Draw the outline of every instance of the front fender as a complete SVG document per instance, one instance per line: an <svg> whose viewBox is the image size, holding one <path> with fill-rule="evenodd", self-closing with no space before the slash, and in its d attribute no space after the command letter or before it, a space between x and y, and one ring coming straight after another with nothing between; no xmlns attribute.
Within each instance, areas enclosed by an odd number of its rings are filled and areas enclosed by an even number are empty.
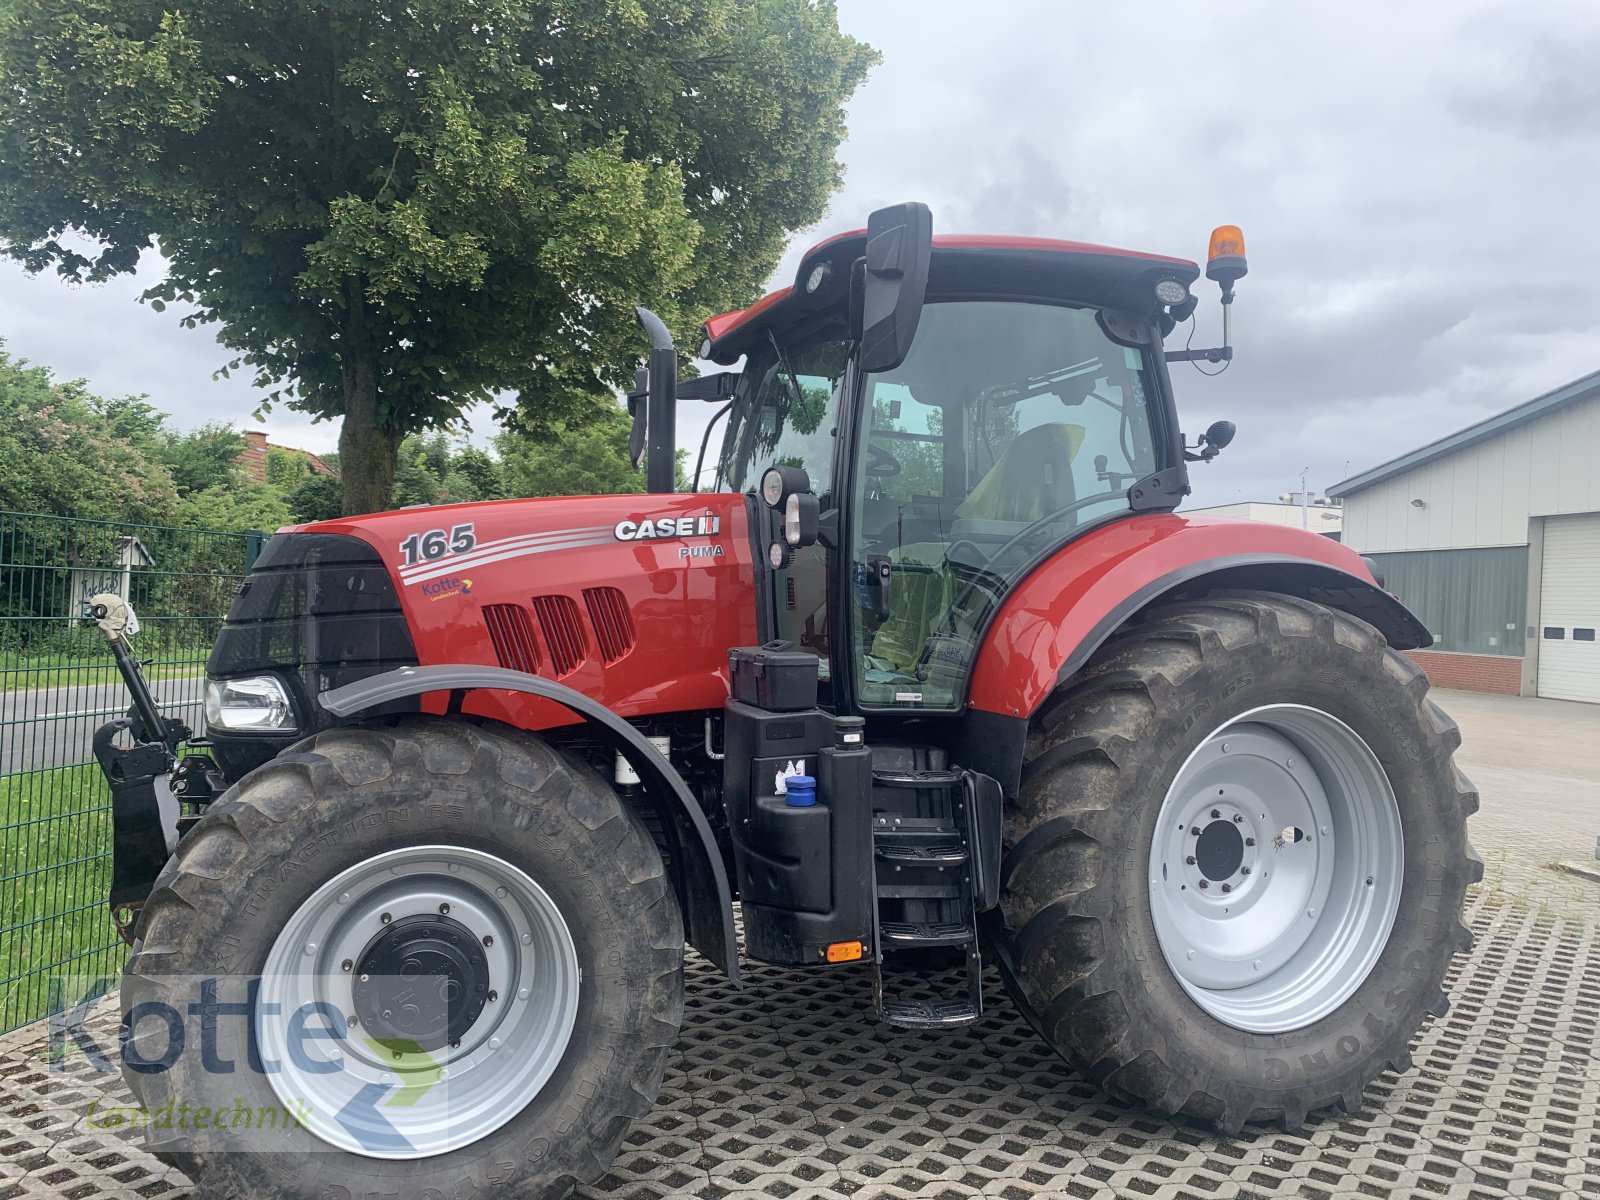
<svg viewBox="0 0 1600 1200"><path fill-rule="evenodd" d="M430 693L458 693L479 689L508 690L552 699L600 728L652 789L664 820L671 820L684 844L684 874L680 895L689 943L725 972L736 986L741 982L729 879L713 834L704 814L671 762L631 724L589 696L551 680L505 668L463 664L402 668L363 679L322 694L321 707L343 719L392 701Z"/></svg>
<svg viewBox="0 0 1600 1200"><path fill-rule="evenodd" d="M969 689L969 708L1014 717L1029 717L1060 684L1080 669L1100 645L1139 611L1177 591L1247 588L1301 596L1346 611L1376 626L1396 650L1431 645L1431 635L1410 610L1378 586L1357 553L1327 538L1301 530L1260 522L1154 513L1120 520L1082 536L1042 563L1010 592L987 629Z"/></svg>

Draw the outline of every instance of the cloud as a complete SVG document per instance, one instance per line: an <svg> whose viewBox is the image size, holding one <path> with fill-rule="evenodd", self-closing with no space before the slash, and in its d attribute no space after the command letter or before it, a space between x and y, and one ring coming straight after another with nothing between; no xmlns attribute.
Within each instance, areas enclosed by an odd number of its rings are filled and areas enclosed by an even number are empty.
<svg viewBox="0 0 1600 1200"><path fill-rule="evenodd" d="M883 51L884 61L850 105L845 182L826 219L793 246L774 278L789 283L803 247L824 234L860 225L875 206L912 198L932 204L937 229L1053 235L1197 257L1213 224L1242 224L1253 264L1234 309L1237 361L1217 380L1174 368L1185 429L1225 416L1239 422L1239 439L1211 466L1195 469L1198 503L1277 496L1309 465L1314 487L1380 462L1594 369L1600 356L1600 245L1592 204L1600 185L1600 12L1589 0L1513 5L1477 0L1291 5L1271 0L1145 5L1004 0L844 0L843 25ZM0 269L0 330L19 352L111 392L146 391L186 422L247 416L255 401L247 384L212 384L209 373L226 357L205 332L191 333L131 302L133 288L75 292ZM335 428L278 411L268 426L317 449L331 443ZM680 442L694 454L712 405L679 414ZM1203 284L1196 345L1217 335L1215 293Z"/></svg>

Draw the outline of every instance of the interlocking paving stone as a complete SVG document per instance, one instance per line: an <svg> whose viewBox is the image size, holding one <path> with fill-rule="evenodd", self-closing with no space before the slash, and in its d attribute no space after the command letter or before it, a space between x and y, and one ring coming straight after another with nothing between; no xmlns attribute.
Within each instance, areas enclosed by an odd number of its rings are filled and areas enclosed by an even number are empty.
<svg viewBox="0 0 1600 1200"><path fill-rule="evenodd" d="M866 969L817 974L752 965L743 995L697 958L690 965L686 1019L655 1110L631 1130L610 1174L577 1194L585 1200L705 1197L720 1200L931 1200L972 1197L1148 1197L1156 1200L1291 1197L1411 1198L1525 1196L1539 1200L1600 1199L1600 898L1583 918L1523 893L1493 874L1469 899L1467 918L1477 938L1472 954L1458 957L1450 982L1452 1011L1423 1030L1413 1046L1414 1071L1376 1080L1359 1115L1322 1114L1297 1135L1259 1126L1225 1139L1186 1121L1164 1121L1114 1101L1066 1068L1032 1033L991 978L984 1019L971 1028L941 1035L896 1032L875 1022ZM188 1180L149 1157L133 1139L88 1125L86 1105L127 1102L119 1080L94 1074L80 1057L65 1074L46 1070L42 1027L8 1038L0 1050L0 1198L187 1197ZM107 1002L93 1020L109 1030L116 1016Z"/></svg>

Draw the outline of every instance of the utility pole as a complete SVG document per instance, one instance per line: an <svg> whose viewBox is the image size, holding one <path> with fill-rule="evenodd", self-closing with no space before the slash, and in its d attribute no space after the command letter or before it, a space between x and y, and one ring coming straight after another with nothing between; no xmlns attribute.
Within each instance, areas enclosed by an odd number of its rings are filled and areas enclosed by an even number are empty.
<svg viewBox="0 0 1600 1200"><path fill-rule="evenodd" d="M1309 530L1309 498L1307 488L1307 482L1309 471L1309 466L1302 470L1300 496L1302 512L1302 529Z"/></svg>

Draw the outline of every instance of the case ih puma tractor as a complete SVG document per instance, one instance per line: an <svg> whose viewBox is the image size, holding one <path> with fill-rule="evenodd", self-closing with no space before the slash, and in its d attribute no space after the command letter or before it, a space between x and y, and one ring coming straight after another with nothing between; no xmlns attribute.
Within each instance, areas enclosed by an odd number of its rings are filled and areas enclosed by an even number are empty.
<svg viewBox="0 0 1600 1200"><path fill-rule="evenodd" d="M1191 462L1213 459L1233 435L1224 421L1186 447L1167 364L1231 358L1231 349L1163 351L1164 338L1195 309L1195 262L1034 237L934 235L927 207L906 203L808 251L792 286L705 324L700 357L740 369L677 384L671 338L651 313L648 382L633 399L649 493L424 507L287 528L270 540L240 589L209 660L204 741L158 711L122 638L115 603L98 610L136 699L133 715L103 731L100 755L114 786L116 908L134 948L124 979L124 1072L144 1107L191 1118L150 1122L154 1147L212 1190L245 1195L455 1197L492 1187L542 1197L598 1176L657 1092L683 1009L686 946L737 981L743 960L847 977L872 971L881 1020L930 1035L979 1019L988 965L1041 1037L1114 1096L1233 1131L1254 1120L1295 1128L1320 1107L1356 1108L1374 1075L1408 1068L1407 1043L1427 1014L1443 1012L1446 965L1468 939L1459 908L1479 868L1464 834L1477 797L1451 760L1460 735L1401 651L1430 643L1425 628L1348 548L1298 529L1178 515ZM673 493L675 404L721 403L715 491ZM1246 264L1237 228L1218 229L1206 270L1228 305Z"/></svg>

